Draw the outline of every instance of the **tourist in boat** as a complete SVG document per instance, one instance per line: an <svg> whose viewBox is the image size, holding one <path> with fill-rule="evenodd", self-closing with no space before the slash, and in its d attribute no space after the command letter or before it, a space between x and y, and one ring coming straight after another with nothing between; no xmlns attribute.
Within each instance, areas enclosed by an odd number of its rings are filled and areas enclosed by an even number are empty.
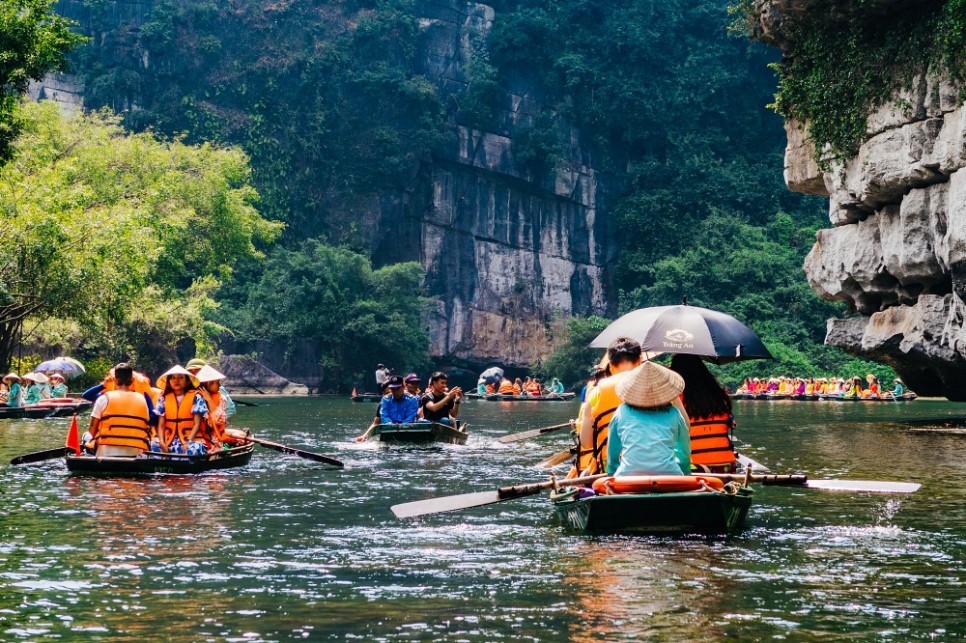
<svg viewBox="0 0 966 643"><path fill-rule="evenodd" d="M561 394L565 392L565 388L562 382L557 378L553 377L549 386L548 389L549 392L555 394Z"/></svg>
<svg viewBox="0 0 966 643"><path fill-rule="evenodd" d="M484 379L480 378L477 384L477 394L482 397L488 394L487 385Z"/></svg>
<svg viewBox="0 0 966 643"><path fill-rule="evenodd" d="M904 384L900 378L894 378L894 388L891 393L892 397L898 398L903 396L905 392L904 389Z"/></svg>
<svg viewBox="0 0 966 643"><path fill-rule="evenodd" d="M209 366L208 362L202 358L195 357L188 361L185 367L187 371L197 378L197 375L204 367ZM229 419L236 414L236 405L230 396L228 390L222 386L219 389L220 395L225 403L227 415Z"/></svg>
<svg viewBox="0 0 966 643"><path fill-rule="evenodd" d="M536 378L532 378L530 383L526 389L527 394L533 396L542 396L543 390L540 380Z"/></svg>
<svg viewBox="0 0 966 643"><path fill-rule="evenodd" d="M122 362L116 365L113 370L115 388L98 396L92 408L89 435L96 445L95 454L99 457L135 457L150 449L151 429L157 418L153 410L150 395L133 391L134 373L130 364ZM89 442L85 433L84 445Z"/></svg>
<svg viewBox="0 0 966 643"><path fill-rule="evenodd" d="M574 475L591 475L604 472L606 467L608 430L611 417L621 402L616 393L616 386L625 375L640 364L642 354L640 344L633 339L622 337L613 341L608 348L606 356L611 375L600 380L596 387L588 391L587 400L583 405L579 430L579 445L575 470L570 471Z"/></svg>
<svg viewBox="0 0 966 643"><path fill-rule="evenodd" d="M380 424L408 424L416 421L419 410L419 399L407 392L404 385L403 377L398 375L392 375L388 381L389 396L383 398L380 404Z"/></svg>
<svg viewBox="0 0 966 643"><path fill-rule="evenodd" d="M513 382L508 378L504 377L500 382L498 392L500 395L504 395L513 396L517 394L514 389Z"/></svg>
<svg viewBox="0 0 966 643"><path fill-rule="evenodd" d="M36 373L26 373L23 379L26 382L23 394L23 405L30 405L36 404L50 395L45 396L43 384L46 382L46 377Z"/></svg>
<svg viewBox="0 0 966 643"><path fill-rule="evenodd" d="M375 372L376 389L381 391L391 375L391 370L382 364L379 363Z"/></svg>
<svg viewBox="0 0 966 643"><path fill-rule="evenodd" d="M65 377L59 373L53 373L49 378L49 383L50 393L52 398L63 398L67 397L68 388L67 387Z"/></svg>
<svg viewBox="0 0 966 643"><path fill-rule="evenodd" d="M870 373L866 375L867 387L862 393L862 397L868 399L878 399L879 395L879 383L877 377L873 374Z"/></svg>
<svg viewBox="0 0 966 643"><path fill-rule="evenodd" d="M449 425L454 424L459 412L462 396L462 391L460 387L447 388L448 384L447 375L440 371L432 373L429 382L428 390L422 395L419 402L420 406L419 417L430 422L438 422Z"/></svg>
<svg viewBox="0 0 966 643"><path fill-rule="evenodd" d="M524 394L524 387L523 383L519 377L516 377L513 383L514 394L519 396Z"/></svg>
<svg viewBox="0 0 966 643"><path fill-rule="evenodd" d="M7 393L5 405L9 407L20 407L22 404L22 393L21 378L15 373L12 372L3 377L3 382L7 387Z"/></svg>
<svg viewBox="0 0 966 643"><path fill-rule="evenodd" d="M163 390L157 402L159 448L162 452L192 455L200 455L208 452L201 431L203 419L209 410L203 397L197 390L199 381L180 365L176 365L157 379L157 386Z"/></svg>
<svg viewBox="0 0 966 643"><path fill-rule="evenodd" d="M421 380L417 374L413 373L410 373L404 377L404 384L407 392L417 398L421 396L421 390L420 388Z"/></svg>
<svg viewBox="0 0 966 643"><path fill-rule="evenodd" d="M226 441L233 441L226 433L230 416L227 397L222 391L221 383L226 376L206 363L195 375L200 384L198 391L204 399L208 408L208 413L203 419L201 431L205 442L209 449L220 449Z"/></svg>
<svg viewBox="0 0 966 643"><path fill-rule="evenodd" d="M606 469L607 473L617 476L630 475L691 475L691 440L687 424L677 407L672 404L686 389L684 379L675 371L646 360L622 378L615 388L617 395L622 402L615 411L610 423Z"/></svg>
<svg viewBox="0 0 966 643"><path fill-rule="evenodd" d="M701 358L693 355L675 354L671 361L670 368L682 377L685 387L681 398L686 412L690 420L691 462L700 471L720 473L731 473L737 471L737 460L731 436L735 425L730 397L706 366Z"/></svg>

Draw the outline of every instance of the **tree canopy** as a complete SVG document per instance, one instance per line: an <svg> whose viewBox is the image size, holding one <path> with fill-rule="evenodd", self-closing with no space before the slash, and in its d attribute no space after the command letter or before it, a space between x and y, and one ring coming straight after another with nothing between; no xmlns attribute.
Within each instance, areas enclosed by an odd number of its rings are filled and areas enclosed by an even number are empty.
<svg viewBox="0 0 966 643"><path fill-rule="evenodd" d="M77 44L86 40L82 35L69 31L76 23L54 13L52 6L56 0L4 0L0 5L0 164L9 158L11 141L17 136L19 124L13 115L22 95L26 93L30 80L41 80L48 72L63 70L66 66L68 52Z"/></svg>
<svg viewBox="0 0 966 643"><path fill-rule="evenodd" d="M104 352L137 360L142 368L169 360L179 340L190 339L205 346L216 332L207 318L215 304L210 295L223 279L231 279L234 262L262 255L256 245L276 237L281 225L261 218L254 206L258 196L251 184L247 157L237 149L222 149L209 145L189 146L177 141L162 141L149 134L129 134L122 129L116 117L103 113L64 117L54 103L24 103L17 112L21 133L13 145L13 159L0 168L0 361L8 362L13 342L20 340L24 323L56 318L73 320L84 330L89 342L102 342Z"/></svg>

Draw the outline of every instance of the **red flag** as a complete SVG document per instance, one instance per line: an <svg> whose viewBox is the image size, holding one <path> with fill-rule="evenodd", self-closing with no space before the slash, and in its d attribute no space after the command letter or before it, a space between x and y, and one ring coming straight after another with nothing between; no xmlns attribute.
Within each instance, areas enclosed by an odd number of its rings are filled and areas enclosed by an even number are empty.
<svg viewBox="0 0 966 643"><path fill-rule="evenodd" d="M72 419L65 443L65 447L74 449L75 455L81 455L79 432L76 413L72 418Z"/></svg>
<svg viewBox="0 0 966 643"><path fill-rule="evenodd" d="M357 395L356 388L354 387L352 391L352 397L356 397Z"/></svg>

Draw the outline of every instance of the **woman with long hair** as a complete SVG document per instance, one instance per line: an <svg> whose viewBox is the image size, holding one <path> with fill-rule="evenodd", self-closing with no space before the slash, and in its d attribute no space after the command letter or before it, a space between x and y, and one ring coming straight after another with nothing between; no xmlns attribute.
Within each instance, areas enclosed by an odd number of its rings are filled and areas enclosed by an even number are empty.
<svg viewBox="0 0 966 643"><path fill-rule="evenodd" d="M705 365L701 358L692 355L674 354L669 368L682 376L686 385L681 398L690 420L691 452L691 463L699 470L721 473L730 473L737 470L737 461L731 436L735 424L732 412L732 404L730 396Z"/></svg>

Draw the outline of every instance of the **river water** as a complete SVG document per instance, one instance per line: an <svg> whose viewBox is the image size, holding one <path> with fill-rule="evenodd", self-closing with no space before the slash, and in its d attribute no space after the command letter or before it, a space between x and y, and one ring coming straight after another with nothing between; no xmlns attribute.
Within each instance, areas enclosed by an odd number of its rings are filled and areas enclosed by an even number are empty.
<svg viewBox="0 0 966 643"><path fill-rule="evenodd" d="M401 522L388 509L395 503L545 479L532 463L570 446L564 433L507 445L496 441L501 435L567 421L576 414L576 402L534 404L467 401L462 408L472 436L466 446L407 448L349 441L367 426L376 406L339 399L246 398L258 406L240 406L235 425L251 427L260 437L331 455L346 462L346 470L332 470L311 461L261 449L244 469L191 477L171 476L137 480L70 478L60 460L16 468L6 464L12 456L61 445L70 420L0 420L0 640L222 641L353 640L531 641L642 640L672 641L745 640L945 640L966 637L966 435L914 431L899 420L966 415L966 404L921 400L909 403L736 402L737 433L747 455L779 472L805 472L814 477L920 481L924 487L913 495L860 494L759 486L745 530L729 538L588 535L564 530L543 495Z"/></svg>

